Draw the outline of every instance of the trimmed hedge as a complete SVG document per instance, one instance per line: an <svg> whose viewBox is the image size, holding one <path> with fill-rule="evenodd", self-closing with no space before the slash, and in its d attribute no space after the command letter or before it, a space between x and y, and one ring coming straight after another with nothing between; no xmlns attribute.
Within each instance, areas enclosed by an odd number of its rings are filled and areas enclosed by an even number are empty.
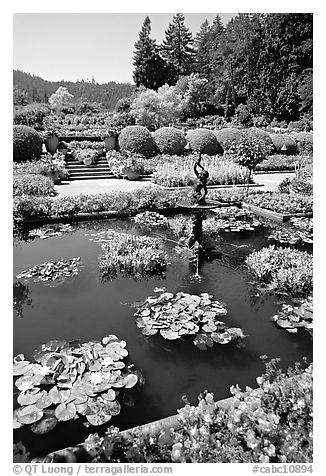
<svg viewBox="0 0 326 476"><path fill-rule="evenodd" d="M22 125L13 125L13 160L16 161L29 160L36 159L40 157L42 153L42 139L36 130L28 126Z"/></svg>
<svg viewBox="0 0 326 476"><path fill-rule="evenodd" d="M226 149L227 150L230 143L236 143L242 138L243 134L241 130L236 128L224 128L222 129L213 131L214 134L217 140L220 144L225 152Z"/></svg>
<svg viewBox="0 0 326 476"><path fill-rule="evenodd" d="M252 135L256 136L260 139L264 141L266 145L271 147L271 150L275 149L274 148L273 142L269 134L265 131L256 127L253 127L249 129L249 131Z"/></svg>
<svg viewBox="0 0 326 476"><path fill-rule="evenodd" d="M14 174L13 179L13 195L16 197L21 197L22 195L43 196L51 196L55 195L54 186L53 181L49 178L41 175L33 174L29 174Z"/></svg>
<svg viewBox="0 0 326 476"><path fill-rule="evenodd" d="M308 132L291 132L290 137L294 139L296 143L297 147L299 153L312 155L313 153L313 134Z"/></svg>
<svg viewBox="0 0 326 476"><path fill-rule="evenodd" d="M296 143L294 139L288 135L282 134L270 134L274 147L277 153L279 153L289 155L295 155L297 152L297 147ZM286 149L287 150L282 150L282 149L285 145Z"/></svg>
<svg viewBox="0 0 326 476"><path fill-rule="evenodd" d="M46 116L49 115L51 110L49 106L45 104L39 104L29 104L15 111L14 116L14 125L24 125L35 128L37 130L43 130L43 121Z"/></svg>
<svg viewBox="0 0 326 476"><path fill-rule="evenodd" d="M216 138L213 132L207 129L197 129L188 131L186 138L190 148L192 151L201 153L209 155L215 155L223 152L222 148Z"/></svg>
<svg viewBox="0 0 326 476"><path fill-rule="evenodd" d="M177 155L181 155L183 151L186 144L185 134L181 130L171 127L163 127L154 131L153 137L157 148L160 153L164 154Z"/></svg>
<svg viewBox="0 0 326 476"><path fill-rule="evenodd" d="M138 153L148 157L152 155L155 149L155 143L151 133L150 133L146 127L140 126L129 126L123 129L122 129L118 137L118 146L119 150L124 151L128 151Z"/></svg>

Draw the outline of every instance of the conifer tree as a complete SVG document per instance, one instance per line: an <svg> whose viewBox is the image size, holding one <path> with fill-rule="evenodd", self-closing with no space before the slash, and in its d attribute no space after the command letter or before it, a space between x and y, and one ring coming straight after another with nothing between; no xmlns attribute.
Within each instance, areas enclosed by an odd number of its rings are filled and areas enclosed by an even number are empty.
<svg viewBox="0 0 326 476"><path fill-rule="evenodd" d="M170 76L169 78L170 84L175 84L180 76L184 76L189 75L193 71L194 59L193 39L192 34L189 29L185 25L185 18L183 14L179 13L174 16L165 33L165 38L163 41L161 48L161 54L163 58L167 63L169 68Z"/></svg>
<svg viewBox="0 0 326 476"><path fill-rule="evenodd" d="M140 32L138 41L135 44L135 48L133 64L135 68L133 73L133 77L136 87L143 86L146 88L157 90L161 86L166 83L166 66L159 53L159 49L154 39L150 38L151 28L151 21L148 15L145 19Z"/></svg>

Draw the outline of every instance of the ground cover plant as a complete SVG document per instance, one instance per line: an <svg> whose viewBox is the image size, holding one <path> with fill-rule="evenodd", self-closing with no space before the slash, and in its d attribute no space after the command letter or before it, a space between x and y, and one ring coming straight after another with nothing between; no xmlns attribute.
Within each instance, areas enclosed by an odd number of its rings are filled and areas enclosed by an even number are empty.
<svg viewBox="0 0 326 476"><path fill-rule="evenodd" d="M53 262L45 262L39 265L37 265L27 270L22 271L18 276L17 274L17 279L27 279L34 278L34 282L41 281L48 281L59 280L62 282L68 277L77 275L79 271L78 264L79 266L80 257L76 257L67 260L63 259Z"/></svg>
<svg viewBox="0 0 326 476"><path fill-rule="evenodd" d="M183 339L190 336L193 337L193 344L201 350L213 347L214 343L223 344L227 344L233 340L245 337L240 328L230 328L223 322L218 319L228 314L226 310L217 300L212 300L212 296L207 293L202 293L199 295L191 295L183 292L179 292L175 294L168 292L163 288L159 288L154 290L157 294L146 299L144 303L137 307L135 314L137 324L144 336L151 336L158 333L165 339L170 340Z"/></svg>
<svg viewBox="0 0 326 476"><path fill-rule="evenodd" d="M162 162L158 164L153 174L153 182L159 185L170 187L187 186L195 185L197 179L193 172L194 158L179 158L174 162ZM216 156L214 157L202 156L201 164L209 173L208 185L235 184L241 184L246 181L247 173L246 169L236 164L230 160Z"/></svg>
<svg viewBox="0 0 326 476"><path fill-rule="evenodd" d="M214 399L214 395L206 391L199 395L197 405L186 404L178 412L178 420L180 428L176 431L167 428L154 433L148 428L137 428L126 434L120 433L118 428L110 427L103 438L96 434L90 435L83 444L93 462L174 463L311 463L313 456L312 440L313 368L311 364L303 370L298 364L284 372L279 367L278 358L266 363L266 372L257 379L258 389L253 389L247 386L245 391L234 385L229 389L233 397L220 406ZM75 461L75 456L68 451L64 458ZM55 455L47 458L46 462L58 462Z"/></svg>
<svg viewBox="0 0 326 476"><path fill-rule="evenodd" d="M267 248L264 248L259 251L254 252L246 258L246 263L250 271L257 281L263 284L263 289L278 294L284 294L292 296L306 296L312 292L313 280L312 282L313 272L313 259L311 255L304 251L295 250L287 248L276 248L273 244Z"/></svg>
<svg viewBox="0 0 326 476"><path fill-rule="evenodd" d="M99 257L100 274L102 282L114 278L120 274L124 276L132 277L136 279L158 275L162 275L165 270L168 263L168 256L162 249L162 243L160 239L143 236L130 235L125 233L121 233L111 230L100 232L97 241L101 243L101 253Z"/></svg>
<svg viewBox="0 0 326 476"><path fill-rule="evenodd" d="M277 315L272 316L272 320L280 327L284 329L290 333L297 333L300 328L308 331L312 336L313 330L313 300L312 296L308 296L305 300L299 300L294 303L288 304L283 304L282 309Z"/></svg>
<svg viewBox="0 0 326 476"><path fill-rule="evenodd" d="M107 335L100 341L92 341L84 343L55 340L50 341L36 349L33 354L34 361L26 360L23 354L17 355L14 359L13 374L16 378L15 385L19 392L17 399L19 406L13 413L15 429L25 425L31 425L31 430L37 434L44 434L52 430L58 422L85 417L89 424L95 426L102 425L120 413L121 406L117 399L120 390L134 387L138 380L137 372L132 371L130 366L126 367L123 360L128 354L126 347L126 342L113 335Z"/></svg>

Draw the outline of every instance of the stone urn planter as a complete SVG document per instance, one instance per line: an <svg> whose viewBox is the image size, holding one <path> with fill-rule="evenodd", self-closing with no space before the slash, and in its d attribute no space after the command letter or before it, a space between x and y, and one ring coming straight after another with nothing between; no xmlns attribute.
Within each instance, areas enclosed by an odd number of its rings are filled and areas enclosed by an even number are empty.
<svg viewBox="0 0 326 476"><path fill-rule="evenodd" d="M83 162L85 166L91 166L93 163L93 159L91 157L87 157L83 159Z"/></svg>
<svg viewBox="0 0 326 476"><path fill-rule="evenodd" d="M105 147L106 151L113 150L115 149L117 140L117 136L115 135L110 135L112 136L105 137L104 141L105 143Z"/></svg>
<svg viewBox="0 0 326 476"><path fill-rule="evenodd" d="M140 173L131 169L128 169L124 170L124 173L128 179L128 180L135 181L139 180L141 175Z"/></svg>
<svg viewBox="0 0 326 476"><path fill-rule="evenodd" d="M59 139L57 135L53 134L49 135L44 139L45 146L48 153L54 154L57 150L59 142Z"/></svg>

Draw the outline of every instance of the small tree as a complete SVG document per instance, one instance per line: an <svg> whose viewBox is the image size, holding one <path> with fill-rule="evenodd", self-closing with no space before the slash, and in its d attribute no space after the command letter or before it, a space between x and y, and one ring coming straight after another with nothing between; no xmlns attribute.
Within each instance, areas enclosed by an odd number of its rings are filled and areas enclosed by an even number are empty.
<svg viewBox="0 0 326 476"><path fill-rule="evenodd" d="M70 94L66 87L60 86L55 93L50 96L49 101L50 106L54 109L65 106L69 105L74 97L72 94Z"/></svg>
<svg viewBox="0 0 326 476"><path fill-rule="evenodd" d="M244 130L242 135L236 143L233 142L228 145L228 152L234 159L236 163L247 168L248 169L247 180L247 194L248 196L249 185L252 173L256 166L269 156L273 148L267 144L265 140L257 135Z"/></svg>

